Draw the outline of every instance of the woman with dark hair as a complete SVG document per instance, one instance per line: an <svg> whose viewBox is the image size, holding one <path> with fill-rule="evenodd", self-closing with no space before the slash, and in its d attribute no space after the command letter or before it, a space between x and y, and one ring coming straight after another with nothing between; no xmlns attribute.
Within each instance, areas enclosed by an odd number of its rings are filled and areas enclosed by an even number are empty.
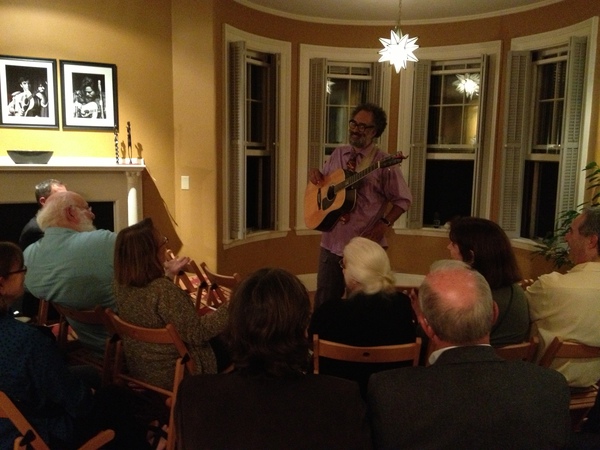
<svg viewBox="0 0 600 450"><path fill-rule="evenodd" d="M0 389L13 401L44 440L52 448L73 448L86 437L78 435L82 431L77 424L91 413L93 405L93 397L91 388L87 387L66 365L54 341L35 327L16 320L9 312L10 305L23 295L26 269L21 248L10 242L0 242L0 334L2 341L0 348ZM13 448L14 439L20 434L8 419L0 419L0 449Z"/></svg>
<svg viewBox="0 0 600 450"><path fill-rule="evenodd" d="M213 313L199 317L189 296L165 275L174 276L190 259L180 258L166 263L166 238L155 228L151 219L147 218L122 230L118 234L115 246L114 268L115 272L115 293L119 316L129 323L148 328L163 328L169 323L173 324L187 346L199 373L216 373L226 368L229 364L229 358L220 341L219 334L223 331L228 315L228 307L226 303ZM159 344L149 344L126 339L124 349L128 367L133 375L154 384L168 389L172 388L174 363L179 355L176 348Z"/></svg>
<svg viewBox="0 0 600 450"><path fill-rule="evenodd" d="M248 450L271 448L302 449L371 449L370 431L365 408L356 383L324 375L306 374L309 358L307 329L310 318L310 304L308 292L299 279L285 270L265 268L258 271L243 281L233 294L226 333L235 366L233 373L222 375L204 375L185 378L181 384L176 405L176 419L180 447L187 449L201 448L222 449L244 448Z"/></svg>
<svg viewBox="0 0 600 450"><path fill-rule="evenodd" d="M518 283L522 278L510 241L500 226L490 220L473 217L457 218L451 222L449 236L450 242L448 246L451 258L464 261L484 276L491 288L493 298L498 308L498 317L492 329L490 342L494 346L498 346L519 343L528 339L530 322L528 304L523 290Z"/></svg>

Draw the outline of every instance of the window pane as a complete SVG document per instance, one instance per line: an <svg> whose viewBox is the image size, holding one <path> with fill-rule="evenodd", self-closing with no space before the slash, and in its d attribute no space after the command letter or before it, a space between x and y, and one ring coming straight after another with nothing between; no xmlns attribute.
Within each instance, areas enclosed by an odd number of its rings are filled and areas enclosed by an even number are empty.
<svg viewBox="0 0 600 450"><path fill-rule="evenodd" d="M247 159L246 194L246 227L247 231L267 229L272 229L274 225L272 220L273 214L273 189L271 169L271 157L257 157L249 156Z"/></svg>
<svg viewBox="0 0 600 450"><path fill-rule="evenodd" d="M423 226L431 226L438 225L433 221L438 221L442 225L458 216L471 216L473 173L473 161L449 160L427 160L426 166Z"/></svg>
<svg viewBox="0 0 600 450"><path fill-rule="evenodd" d="M328 78L328 86L330 94L328 96L328 103L332 105L348 105L349 85L349 80L338 79L334 79Z"/></svg>
<svg viewBox="0 0 600 450"><path fill-rule="evenodd" d="M558 181L558 176L559 162L526 161L524 182L521 229L521 236L526 237L531 239L542 238L553 232L554 228L554 221L556 210L556 200Z"/></svg>
<svg viewBox="0 0 600 450"><path fill-rule="evenodd" d="M348 112L347 108L335 107L328 107L327 138L327 143L336 144L340 144L347 141L348 131Z"/></svg>
<svg viewBox="0 0 600 450"><path fill-rule="evenodd" d="M368 85L369 81L357 80L351 80L351 90L350 103L353 105L357 105L361 103L364 103L367 99Z"/></svg>
<svg viewBox="0 0 600 450"><path fill-rule="evenodd" d="M438 106L433 106L429 108L428 127L428 138L427 140L428 144L433 145L441 144L442 137L439 132L441 112L441 108Z"/></svg>
<svg viewBox="0 0 600 450"><path fill-rule="evenodd" d="M462 144L461 140L462 122L463 118L462 116L463 110L462 106L449 106L442 108L441 138L440 144L447 144L451 145L456 144Z"/></svg>
<svg viewBox="0 0 600 450"><path fill-rule="evenodd" d="M454 83L457 79L456 75L445 75L443 84L444 82L443 104L462 104L464 100L463 93L458 90Z"/></svg>

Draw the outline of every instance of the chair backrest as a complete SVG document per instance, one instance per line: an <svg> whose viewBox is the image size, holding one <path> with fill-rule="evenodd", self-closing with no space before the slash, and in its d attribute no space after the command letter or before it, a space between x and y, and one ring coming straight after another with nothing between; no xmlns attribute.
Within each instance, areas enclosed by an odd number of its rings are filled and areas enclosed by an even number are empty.
<svg viewBox="0 0 600 450"><path fill-rule="evenodd" d="M111 329L121 338L125 336L138 341L155 344L170 344L174 345L182 359L185 359L186 366L192 374L196 371L195 364L189 356L187 348L176 329L172 324L168 324L163 328L154 329L138 326L124 320L108 307L105 311L106 316L110 324Z"/></svg>
<svg viewBox="0 0 600 450"><path fill-rule="evenodd" d="M49 447L21 412L4 392L0 390L0 418L5 418L11 421L21 435L16 438L14 442L14 450L30 448L36 450L49 450ZM114 431L109 429L100 432L85 443L77 450L96 450L103 447L104 445L113 440L115 435Z"/></svg>
<svg viewBox="0 0 600 450"><path fill-rule="evenodd" d="M418 365L421 346L421 338L417 337L414 343L394 345L363 347L357 347L325 340L321 340L316 333L313 337L313 370L315 374L319 374L319 357L325 357L342 361L368 363L385 363L411 361L413 366Z"/></svg>
<svg viewBox="0 0 600 450"><path fill-rule="evenodd" d="M118 338L115 347L115 355L112 376L113 381L119 384L133 384L159 393L166 397L166 405L170 408L167 441L166 446L167 450L174 450L176 443L176 434L174 410L178 389L187 369L189 373L195 373L195 365L189 354L185 345L173 324L167 324L165 328L154 329L137 326L122 319L110 309L106 309L105 313L119 338L128 337L142 342L156 344L169 344L174 345L180 356L176 362L172 389L168 390L129 375L125 367L122 340Z"/></svg>
<svg viewBox="0 0 600 450"><path fill-rule="evenodd" d="M562 337L555 337L548 346L545 351L538 364L544 367L550 367L555 358L581 359L586 358L600 358L600 347L595 347L576 342L564 340Z"/></svg>
<svg viewBox="0 0 600 450"><path fill-rule="evenodd" d="M499 347L494 347L494 349L499 356L507 360L519 360L531 362L534 361L539 344L539 339L537 336L533 336L530 340L517 344L508 345Z"/></svg>
<svg viewBox="0 0 600 450"><path fill-rule="evenodd" d="M210 291L211 291L214 303L210 305L217 307L224 302L228 301L234 288L243 280L240 274L236 272L231 275L223 275L210 270L205 262L202 262L200 266L208 281Z"/></svg>

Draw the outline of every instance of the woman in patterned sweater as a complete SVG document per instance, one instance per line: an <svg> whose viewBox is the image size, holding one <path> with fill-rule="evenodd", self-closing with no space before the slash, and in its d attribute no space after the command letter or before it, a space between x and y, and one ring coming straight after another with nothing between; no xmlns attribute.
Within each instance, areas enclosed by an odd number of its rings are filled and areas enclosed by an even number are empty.
<svg viewBox="0 0 600 450"><path fill-rule="evenodd" d="M177 273L190 259L181 257L166 264L166 240L154 226L150 217L124 229L119 232L115 247L115 293L119 316L129 323L148 328L162 328L171 323L176 329L186 344L199 373L217 373L228 367L229 359L220 339L220 335L228 318L228 305L224 304L211 314L199 316L188 294L173 283L168 277ZM149 344L125 339L124 348L127 365L132 375L148 382L168 389L172 388L175 363L179 355L174 346L159 344Z"/></svg>

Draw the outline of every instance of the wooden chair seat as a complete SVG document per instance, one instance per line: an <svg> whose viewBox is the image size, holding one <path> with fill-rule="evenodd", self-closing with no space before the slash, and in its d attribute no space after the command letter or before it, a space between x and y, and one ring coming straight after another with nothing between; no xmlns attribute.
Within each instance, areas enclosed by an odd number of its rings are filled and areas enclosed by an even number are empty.
<svg viewBox="0 0 600 450"><path fill-rule="evenodd" d="M568 341L561 337L555 337L547 347L538 364L544 367L551 367L555 359L559 358L574 359L585 359L600 358L600 347L589 346L578 342ZM585 420L590 410L594 405L598 394L598 386L596 384L583 389L576 388L572 389L570 405L572 424L574 431L578 431Z"/></svg>
<svg viewBox="0 0 600 450"><path fill-rule="evenodd" d="M155 329L141 327L125 321L110 309L106 309L105 313L112 328L116 332L114 362L111 375L113 382L122 386L146 389L160 394L165 397L165 404L169 409L168 433L166 446L166 450L174 450L176 443L176 431L174 419L174 410L178 388L186 372L192 373L196 371L194 362L191 358L183 341L175 328L172 324L167 324L165 328ZM180 355L176 362L172 389L168 390L132 376L127 372L124 359L123 337L125 337L147 343L173 345Z"/></svg>
<svg viewBox="0 0 600 450"><path fill-rule="evenodd" d="M539 338L535 336L528 341L522 342L522 343L496 347L493 348L499 356L507 360L519 360L533 362L535 358L539 344Z"/></svg>
<svg viewBox="0 0 600 450"><path fill-rule="evenodd" d="M42 438L8 396L2 391L0 391L0 417L10 420L21 435L15 438L13 450L25 449L42 450L51 450L48 445ZM78 449L81 450L96 450L101 448L114 439L115 434L113 430L103 430L89 440Z"/></svg>

